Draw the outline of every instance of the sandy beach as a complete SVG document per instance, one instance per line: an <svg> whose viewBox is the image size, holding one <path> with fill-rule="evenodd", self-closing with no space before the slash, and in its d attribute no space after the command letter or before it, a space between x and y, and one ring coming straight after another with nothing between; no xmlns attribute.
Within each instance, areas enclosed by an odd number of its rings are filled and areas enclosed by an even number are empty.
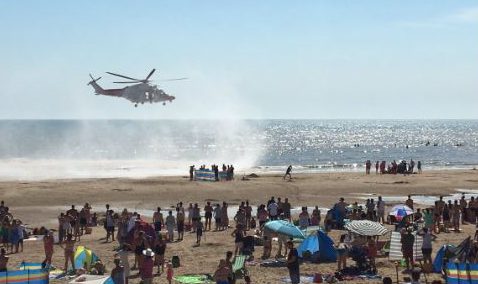
<svg viewBox="0 0 478 284"><path fill-rule="evenodd" d="M294 175L292 181L284 181L281 175L259 175L259 177L242 180L238 177L233 182L190 182L186 176L166 177L139 179L123 179L119 178L30 181L8 181L0 182L0 197L6 204L15 217L20 219L30 227L45 226L49 228L57 228L57 216L74 204L80 207L87 201L93 206L93 211L103 212L106 203L117 209L126 208L143 212L147 220L149 213L159 206L165 209L170 208L180 201L187 203L194 202L203 207L206 201L214 203L225 201L234 206L247 199L254 205L265 203L271 196L287 198L293 207L317 205L322 208L329 208L343 196L347 202L364 202L364 198L381 195L390 198L386 205L401 203L399 199L405 200L408 194L424 196L448 195L466 192L478 195L478 172L474 170L457 170L455 171L436 171L406 176L400 175L365 175L361 173L330 173ZM213 273L220 258L224 258L225 252L234 248L230 230L222 232L206 232L201 247L194 247L195 235L187 233L183 242L168 244L166 258L176 255L180 256L182 266L175 270L175 275L186 273ZM103 243L104 231L102 227L93 228L93 234L82 237L80 243L94 250L106 264L110 272L116 243ZM287 275L287 268L266 268L258 266L248 266L253 283L281 283L280 279ZM41 261L44 257L42 242L25 242L25 249L23 253L10 255L9 267L13 267L21 261ZM462 233L440 234L434 245L435 252L443 243L458 243L468 235L474 234L474 225L464 225ZM306 263L301 266L301 274L330 273L336 269L336 264L314 264ZM395 266L385 258L380 258L377 263L380 275L395 278ZM64 261L62 249L55 245L54 265L61 267ZM155 283L168 283L163 275L155 278ZM330 235L335 241L342 231L332 231ZM262 247L256 247L255 257L259 258L262 252ZM429 279L439 279L440 275L428 275ZM139 283L138 277L129 283ZM277 249L274 243L273 256ZM427 204L418 204L420 208Z"/></svg>

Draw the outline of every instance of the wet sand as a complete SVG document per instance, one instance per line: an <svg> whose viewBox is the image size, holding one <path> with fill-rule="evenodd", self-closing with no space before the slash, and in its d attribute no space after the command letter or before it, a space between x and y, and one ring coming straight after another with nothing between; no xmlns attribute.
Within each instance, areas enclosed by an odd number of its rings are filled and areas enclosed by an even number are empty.
<svg viewBox="0 0 478 284"><path fill-rule="evenodd" d="M426 172L420 175L374 175L366 176L360 173L331 173L294 175L293 181L284 181L281 175L266 175L244 181L239 178L231 182L190 182L187 177L164 177L141 179L93 179L32 181L24 182L10 181L0 182L0 198L6 202L14 216L21 219L32 227L44 225L50 228L56 228L56 217L74 203L79 207L86 202L92 203L94 211L104 212L104 204L109 203L114 207L135 209L147 215L158 206L169 209L181 200L185 203L196 202L203 206L206 201L217 202L227 201L234 206L247 199L254 205L266 202L271 196L280 197L288 197L292 207L317 205L324 208L329 208L342 196L349 202L364 202L364 198L380 195L390 197L389 204L398 203L402 195L404 201L407 194L430 196L457 194L459 189L472 190L467 193L478 194L478 171L471 170ZM184 242L170 244L167 249L166 258L179 254L183 266L175 270L175 274L190 273L213 273L219 259L224 257L226 251L234 248L230 230L226 232L207 232L200 247L194 247L195 235L186 234ZM80 243L93 249L107 265L108 269L112 268L113 249L117 245L103 243L104 231L102 227L93 229L93 234L83 237ZM254 283L281 283L279 279L287 275L287 268L265 268L252 265L249 269ZM25 253L11 255L10 268L22 261L41 261L43 257L42 242L25 242ZM469 234L474 234L474 225L465 225L463 233L440 234L434 246L436 251L441 244L449 242L456 244ZM337 264L305 264L301 266L302 274L324 273L333 272ZM395 277L395 266L385 258L377 261L380 275ZM55 246L54 264L62 268L64 258L60 248ZM166 283L165 275L155 278L156 283ZM262 247L256 247L255 257L259 258L262 252ZM335 231L330 234L336 241L341 232ZM438 279L439 275L430 275L429 278ZM274 243L273 254L278 249ZM140 282L136 278L132 283Z"/></svg>

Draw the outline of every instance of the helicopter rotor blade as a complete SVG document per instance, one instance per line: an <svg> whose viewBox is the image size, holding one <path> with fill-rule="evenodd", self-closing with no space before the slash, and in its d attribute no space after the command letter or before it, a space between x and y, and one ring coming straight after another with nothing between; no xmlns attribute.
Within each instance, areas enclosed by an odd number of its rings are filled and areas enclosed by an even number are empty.
<svg viewBox="0 0 478 284"><path fill-rule="evenodd" d="M124 81L120 81L118 82L114 82L112 83L125 84L132 84L137 83L141 83L144 81L127 81L129 82Z"/></svg>
<svg viewBox="0 0 478 284"><path fill-rule="evenodd" d="M152 69L152 70L148 75L143 81L148 81L148 80L152 75L155 71L155 69Z"/></svg>
<svg viewBox="0 0 478 284"><path fill-rule="evenodd" d="M108 74L119 77L135 81L142 81L138 79L137 79L122 75L110 72L105 72Z"/></svg>
<svg viewBox="0 0 478 284"><path fill-rule="evenodd" d="M167 79L159 80L162 82L173 81L186 80L190 78L184 77L183 78L179 78Z"/></svg>

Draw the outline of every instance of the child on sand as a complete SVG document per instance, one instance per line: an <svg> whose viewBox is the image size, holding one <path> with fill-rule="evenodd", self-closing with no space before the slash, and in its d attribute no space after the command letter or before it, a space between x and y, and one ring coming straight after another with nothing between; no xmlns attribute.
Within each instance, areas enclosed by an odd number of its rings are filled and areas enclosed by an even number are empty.
<svg viewBox="0 0 478 284"><path fill-rule="evenodd" d="M173 267L171 263L172 262L168 262L167 267L167 279L169 284L173 283L172 282L172 281L174 274Z"/></svg>

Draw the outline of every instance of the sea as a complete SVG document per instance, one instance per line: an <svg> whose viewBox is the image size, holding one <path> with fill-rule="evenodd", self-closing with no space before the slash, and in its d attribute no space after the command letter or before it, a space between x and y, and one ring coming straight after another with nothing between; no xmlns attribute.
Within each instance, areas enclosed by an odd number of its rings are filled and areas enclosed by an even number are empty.
<svg viewBox="0 0 478 284"><path fill-rule="evenodd" d="M190 164L196 166L218 164L234 165L237 174L273 172L283 172L288 165L293 165L293 172L332 172L336 171L351 172L364 171L365 160L377 161L410 160L421 161L425 170L470 169L478 167L478 120L253 120L237 120L220 119L216 120L0 120L0 180L33 180L73 178L109 178L120 177L137 178L166 175L187 175Z"/></svg>

